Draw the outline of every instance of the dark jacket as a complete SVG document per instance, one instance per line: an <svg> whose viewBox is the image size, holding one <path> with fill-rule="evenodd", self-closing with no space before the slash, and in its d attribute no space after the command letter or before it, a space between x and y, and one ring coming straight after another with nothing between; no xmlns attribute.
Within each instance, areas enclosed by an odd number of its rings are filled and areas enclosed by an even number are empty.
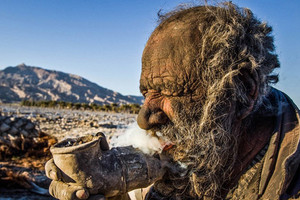
<svg viewBox="0 0 300 200"><path fill-rule="evenodd" d="M278 109L276 109L277 117L276 127L268 145L257 155L252 164L240 178L237 185L229 192L226 199L245 199L254 200L259 199L263 200L288 199L300 199L300 143L300 113L297 107L287 95L273 88L271 96L276 103Z"/></svg>

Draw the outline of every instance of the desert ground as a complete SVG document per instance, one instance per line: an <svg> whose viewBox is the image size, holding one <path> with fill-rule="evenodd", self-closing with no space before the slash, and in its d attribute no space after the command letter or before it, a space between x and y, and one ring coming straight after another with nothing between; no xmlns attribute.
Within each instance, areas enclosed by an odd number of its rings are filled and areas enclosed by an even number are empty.
<svg viewBox="0 0 300 200"><path fill-rule="evenodd" d="M90 111L56 109L50 108L26 107L22 107L15 105L0 104L0 109L1 117L6 119L8 118L12 119L21 118L27 119L34 123L37 130L55 138L59 141L69 137L78 137L90 134L95 134L102 131L106 136L107 140L109 141L113 135L117 135L122 134L127 127L136 121L136 115L124 113L113 113ZM35 160L35 157L27 158L23 156L19 156L6 160L0 159L0 173L2 169L10 172L17 180L11 181L9 177L4 177L0 174L0 200L19 199L27 199L31 200L36 199L54 199L51 197L46 195L42 196L37 194L31 189L25 189L31 187L30 184L33 183L47 189L50 182L50 180L45 177L44 166L49 157L39 158ZM15 176L22 175L19 177Z"/></svg>

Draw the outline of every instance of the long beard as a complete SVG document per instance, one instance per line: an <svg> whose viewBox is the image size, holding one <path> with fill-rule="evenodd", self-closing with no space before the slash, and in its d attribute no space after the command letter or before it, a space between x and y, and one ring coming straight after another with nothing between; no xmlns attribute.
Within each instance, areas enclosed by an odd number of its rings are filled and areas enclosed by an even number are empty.
<svg viewBox="0 0 300 200"><path fill-rule="evenodd" d="M185 111L181 109L176 119L169 124L161 127L160 131L163 136L176 144L170 153L174 161L178 161L187 165L190 170L189 177L189 184L190 184L194 194L200 199L204 197L212 199L217 199L221 197L224 184L228 179L233 169L237 154L238 138L238 134L235 127L232 126L233 118L229 112L222 112L222 115L217 116L210 112L209 118L205 120L200 113L203 113L194 109L194 113L191 110Z"/></svg>

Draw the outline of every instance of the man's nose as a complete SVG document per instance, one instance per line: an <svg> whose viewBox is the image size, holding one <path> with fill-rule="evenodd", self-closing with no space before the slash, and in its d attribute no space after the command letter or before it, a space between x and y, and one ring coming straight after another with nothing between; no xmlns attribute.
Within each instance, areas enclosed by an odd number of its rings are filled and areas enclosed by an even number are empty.
<svg viewBox="0 0 300 200"><path fill-rule="evenodd" d="M154 109L150 109L147 105L143 105L138 115L137 120L138 125L143 129L148 130L154 127L163 125L167 123L169 119L168 118L166 114L160 109L158 108Z"/></svg>

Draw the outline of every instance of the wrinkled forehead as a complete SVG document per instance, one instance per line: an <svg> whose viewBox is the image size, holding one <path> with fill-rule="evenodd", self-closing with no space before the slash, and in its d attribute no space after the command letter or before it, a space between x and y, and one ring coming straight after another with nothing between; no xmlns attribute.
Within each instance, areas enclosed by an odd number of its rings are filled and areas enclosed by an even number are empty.
<svg viewBox="0 0 300 200"><path fill-rule="evenodd" d="M143 53L142 64L142 71L140 83L140 86L142 93L145 88L159 90L170 90L168 91L162 91L167 93L182 92L189 79L190 75L193 73L193 61L195 58L197 48L196 47L197 43L195 35L195 31L188 26L185 21L174 21L163 26L159 26L153 33L147 43ZM169 91L171 90L178 90L176 91Z"/></svg>

